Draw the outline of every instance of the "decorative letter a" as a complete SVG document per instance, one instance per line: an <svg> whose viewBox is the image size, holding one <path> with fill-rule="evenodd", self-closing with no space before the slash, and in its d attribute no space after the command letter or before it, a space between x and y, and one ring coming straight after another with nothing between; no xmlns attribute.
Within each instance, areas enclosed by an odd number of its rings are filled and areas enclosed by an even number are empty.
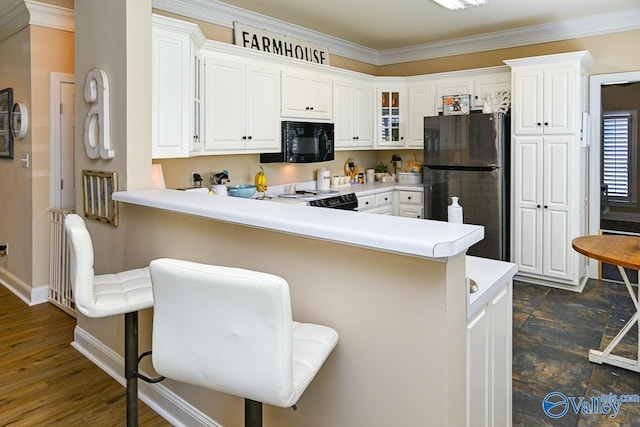
<svg viewBox="0 0 640 427"><path fill-rule="evenodd" d="M85 119L84 130L84 140L87 156L92 159L102 158L105 159L112 159L115 155L114 151L111 147L110 135L109 104L109 88L108 77L105 71L98 68L93 68L87 75L84 90L84 97L86 101L92 105Z"/></svg>

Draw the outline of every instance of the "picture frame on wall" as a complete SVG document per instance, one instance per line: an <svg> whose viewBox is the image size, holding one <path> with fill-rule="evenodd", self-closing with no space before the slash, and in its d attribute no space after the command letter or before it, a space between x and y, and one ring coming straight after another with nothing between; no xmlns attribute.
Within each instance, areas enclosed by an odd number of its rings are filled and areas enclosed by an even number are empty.
<svg viewBox="0 0 640 427"><path fill-rule="evenodd" d="M13 151L13 135L11 129L11 112L13 105L13 92L12 88L6 88L1 90L0 91L0 158L4 158L13 159L14 154Z"/></svg>

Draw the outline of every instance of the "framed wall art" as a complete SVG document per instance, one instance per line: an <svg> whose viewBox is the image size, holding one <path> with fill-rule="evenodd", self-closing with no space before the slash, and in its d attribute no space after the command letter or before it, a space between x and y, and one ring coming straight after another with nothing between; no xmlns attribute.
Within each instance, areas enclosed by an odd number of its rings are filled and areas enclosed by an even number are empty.
<svg viewBox="0 0 640 427"><path fill-rule="evenodd" d="M0 158L4 158L13 159L13 135L11 129L11 112L13 105L13 92L12 88L8 88L0 90Z"/></svg>
<svg viewBox="0 0 640 427"><path fill-rule="evenodd" d="M117 190L117 172L108 172L83 170L82 174L84 205L84 216L87 218L113 225L118 226L118 203L112 199L113 192Z"/></svg>
<svg viewBox="0 0 640 427"><path fill-rule="evenodd" d="M449 95L443 96L443 115L455 115L470 114L470 94L462 94L460 95Z"/></svg>

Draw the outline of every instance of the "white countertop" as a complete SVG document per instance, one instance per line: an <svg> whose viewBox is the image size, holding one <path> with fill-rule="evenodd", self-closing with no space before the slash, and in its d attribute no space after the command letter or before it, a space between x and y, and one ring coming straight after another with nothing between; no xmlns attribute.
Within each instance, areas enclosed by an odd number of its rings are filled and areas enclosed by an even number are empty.
<svg viewBox="0 0 640 427"><path fill-rule="evenodd" d="M113 193L113 200L237 224L377 250L412 256L444 260L464 252L471 246L484 238L484 228L480 226L382 215L367 215L353 211L313 207L302 204L275 203L263 200L213 196L206 194L173 190L138 190ZM360 184L363 191L378 192L382 188L379 184L365 190L366 184ZM389 190L405 186L390 182ZM418 186L408 186L414 190L419 190ZM354 188L350 192L362 193Z"/></svg>
<svg viewBox="0 0 640 427"><path fill-rule="evenodd" d="M470 319L478 310L492 299L517 272L517 265L512 263L471 256L466 256L466 276L476 281L479 290L473 293L468 293L467 319Z"/></svg>

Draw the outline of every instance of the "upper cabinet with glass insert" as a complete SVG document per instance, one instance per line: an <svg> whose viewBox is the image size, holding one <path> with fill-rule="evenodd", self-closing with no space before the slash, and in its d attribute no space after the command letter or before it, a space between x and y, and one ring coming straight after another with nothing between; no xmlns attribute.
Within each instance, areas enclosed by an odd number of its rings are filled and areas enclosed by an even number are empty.
<svg viewBox="0 0 640 427"><path fill-rule="evenodd" d="M390 87L378 88L377 93L378 110L377 146L381 148L385 147L394 148L405 146L406 118L407 111L406 104L406 89L403 85L402 87Z"/></svg>

